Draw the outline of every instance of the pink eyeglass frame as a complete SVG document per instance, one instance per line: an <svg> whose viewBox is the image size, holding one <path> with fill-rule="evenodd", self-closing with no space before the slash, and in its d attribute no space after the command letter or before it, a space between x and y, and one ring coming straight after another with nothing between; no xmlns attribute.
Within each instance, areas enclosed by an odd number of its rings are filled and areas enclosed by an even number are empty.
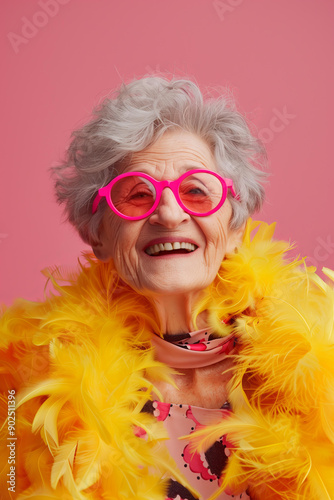
<svg viewBox="0 0 334 500"><path fill-rule="evenodd" d="M232 179L224 178L215 172L205 169L193 169L184 173L177 179L173 181L164 180L162 181L158 181L147 174L140 172L130 172L124 173L116 177L107 185L99 189L97 194L93 202L92 213L94 214L97 210L99 203L103 197L105 197L110 208L119 216L127 220L138 220L146 218L155 211L160 201L162 192L167 187L171 189L180 207L188 214L201 217L210 215L218 210L223 205L226 200L228 189L230 189L233 196L237 199L240 197L235 193ZM111 196L110 195L113 185L122 178L132 176L136 175L148 180L152 183L156 191L156 199L150 210L143 215L134 217L124 215L116 209L111 200ZM183 179L190 175L196 173L209 173L217 178L221 183L223 190L221 200L215 208L205 213L199 213L189 210L182 202L179 196L178 190L179 186Z"/></svg>

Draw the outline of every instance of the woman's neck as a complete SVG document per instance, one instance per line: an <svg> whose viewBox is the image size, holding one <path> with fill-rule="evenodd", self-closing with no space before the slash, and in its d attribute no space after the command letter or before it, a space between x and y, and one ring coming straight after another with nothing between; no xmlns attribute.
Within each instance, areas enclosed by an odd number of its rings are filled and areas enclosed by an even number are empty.
<svg viewBox="0 0 334 500"><path fill-rule="evenodd" d="M207 327L207 316L205 312L201 313L197 318L196 323L197 323L196 328L193 322L193 308L200 296L199 292L192 292L194 293L183 295L161 295L150 297L160 319L161 331L163 334L167 333L171 335L190 332L196 329L201 329Z"/></svg>

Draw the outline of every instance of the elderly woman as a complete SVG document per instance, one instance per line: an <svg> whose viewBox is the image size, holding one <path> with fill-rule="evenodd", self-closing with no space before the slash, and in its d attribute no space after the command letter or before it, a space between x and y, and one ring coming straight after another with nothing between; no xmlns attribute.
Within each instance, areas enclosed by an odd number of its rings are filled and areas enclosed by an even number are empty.
<svg viewBox="0 0 334 500"><path fill-rule="evenodd" d="M300 268L301 262L283 260L289 245L271 240L274 227L261 224L253 240L249 233L259 225L246 219L261 207L264 195L260 182L264 175L259 168L265 159L263 148L250 132L245 121L225 97L204 99L198 87L190 81L151 77L123 86L113 99L104 99L93 120L75 133L65 163L54 168L58 201L64 203L68 218L97 257L88 255L79 275L64 276L57 268L46 272L57 292L42 303L16 302L2 317L3 390L8 402L7 424L2 428L3 439L13 447L3 451L7 481L3 478L2 491L24 498L102 499L231 499L334 499L333 468L334 459L333 324L322 311L333 311L333 290L310 270Z"/></svg>

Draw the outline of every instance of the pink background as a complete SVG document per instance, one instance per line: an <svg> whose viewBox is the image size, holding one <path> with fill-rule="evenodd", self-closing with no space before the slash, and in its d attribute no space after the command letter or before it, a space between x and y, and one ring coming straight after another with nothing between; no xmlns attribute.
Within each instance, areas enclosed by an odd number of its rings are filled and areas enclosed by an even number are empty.
<svg viewBox="0 0 334 500"><path fill-rule="evenodd" d="M82 251L87 249L70 226L62 223L61 210L54 201L48 168L59 160L68 144L71 131L89 118L92 107L121 82L156 71L193 77L202 86L227 86L233 90L241 109L256 125L267 146L272 176L267 187L267 201L259 217L268 222L278 221L277 236L297 242L295 252L310 256L310 262L318 266L334 267L333 188L334 175L332 164L334 100L333 40L334 4L332 0L159 0L36 0L1 0L1 57L4 62L5 74L2 78L1 107L3 136L0 193L0 301L9 304L17 296L33 299L42 298L45 281L39 271L46 266L60 265L71 269Z"/></svg>

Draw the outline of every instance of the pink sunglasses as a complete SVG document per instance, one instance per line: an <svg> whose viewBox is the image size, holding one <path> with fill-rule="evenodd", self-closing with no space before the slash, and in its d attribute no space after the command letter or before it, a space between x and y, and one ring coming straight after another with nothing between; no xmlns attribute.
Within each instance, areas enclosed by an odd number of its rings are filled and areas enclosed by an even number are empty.
<svg viewBox="0 0 334 500"><path fill-rule="evenodd" d="M145 173L137 172L127 172L116 177L107 185L99 189L98 193L93 202L92 213L96 212L101 199L105 197L110 208L119 216L127 220L139 220L147 217L155 211L160 201L163 189L167 187L171 189L180 207L186 212L195 216L207 216L215 212L224 204L229 188L234 198L238 199L233 187L233 183L231 179L224 178L215 172L207 170L193 169L185 173L173 181L158 181Z"/></svg>

